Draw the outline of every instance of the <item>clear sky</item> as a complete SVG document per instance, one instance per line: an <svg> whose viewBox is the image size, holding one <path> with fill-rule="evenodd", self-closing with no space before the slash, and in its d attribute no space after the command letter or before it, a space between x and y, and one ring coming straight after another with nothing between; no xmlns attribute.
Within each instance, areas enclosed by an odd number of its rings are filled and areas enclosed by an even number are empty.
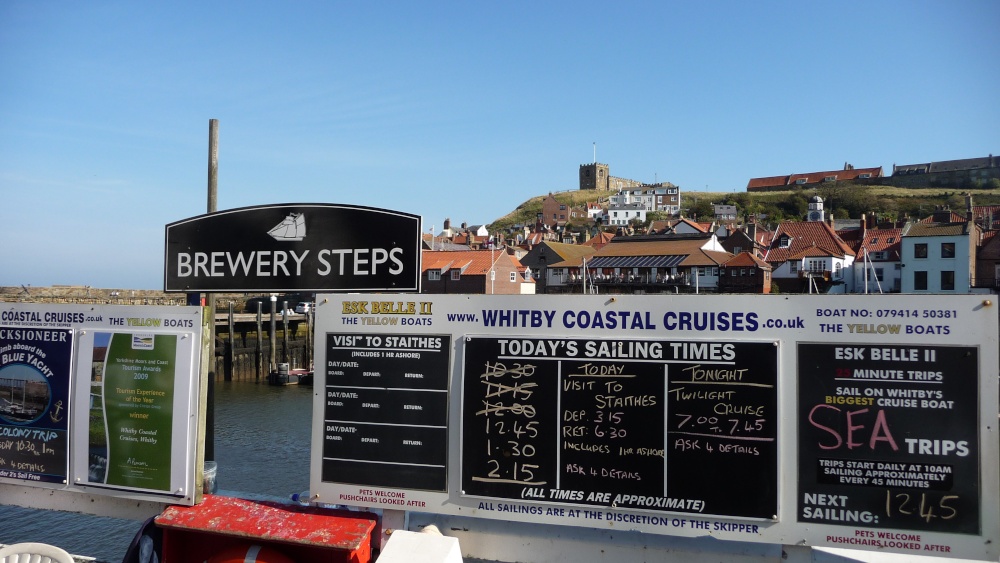
<svg viewBox="0 0 1000 563"><path fill-rule="evenodd" d="M162 289L164 225L206 212L209 119L220 119L218 209L287 202L344 203L421 214L426 231L444 222L487 224L534 195L577 188L578 165L596 160L610 165L611 174L646 182L671 181L686 191L743 191L750 177L841 169L846 161L860 168L966 158L1000 153L1000 2L994 0L922 1L446 2L173 2L4 0L0 5L0 285L76 284L107 288Z"/></svg>

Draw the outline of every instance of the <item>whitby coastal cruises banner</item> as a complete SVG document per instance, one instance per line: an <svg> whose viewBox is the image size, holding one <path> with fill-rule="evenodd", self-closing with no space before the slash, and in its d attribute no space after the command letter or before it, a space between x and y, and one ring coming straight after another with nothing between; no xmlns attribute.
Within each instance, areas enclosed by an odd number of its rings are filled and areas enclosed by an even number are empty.
<svg viewBox="0 0 1000 563"><path fill-rule="evenodd" d="M785 545L802 545L993 560L1000 554L1000 455L995 428L998 410L998 311L992 296L882 295L556 295L534 296L424 295L319 295L316 313L316 366L310 490L321 503L354 505L537 524L539 535L561 533L545 525Z"/></svg>
<svg viewBox="0 0 1000 563"><path fill-rule="evenodd" d="M286 291L322 291L345 292L370 291L418 292L420 287L421 221L419 216L384 209L330 204L280 204L221 211L175 222L166 226L165 271L164 291L195 292L247 291L271 292Z"/></svg>

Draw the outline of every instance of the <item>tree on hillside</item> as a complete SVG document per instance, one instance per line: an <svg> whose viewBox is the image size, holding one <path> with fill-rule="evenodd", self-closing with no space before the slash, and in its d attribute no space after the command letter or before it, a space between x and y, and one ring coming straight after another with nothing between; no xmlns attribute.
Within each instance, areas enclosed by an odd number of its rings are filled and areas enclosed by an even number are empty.
<svg viewBox="0 0 1000 563"><path fill-rule="evenodd" d="M696 219L700 221L709 221L714 219L714 207L712 202L706 198L702 198L697 200L693 205L688 208L688 216Z"/></svg>

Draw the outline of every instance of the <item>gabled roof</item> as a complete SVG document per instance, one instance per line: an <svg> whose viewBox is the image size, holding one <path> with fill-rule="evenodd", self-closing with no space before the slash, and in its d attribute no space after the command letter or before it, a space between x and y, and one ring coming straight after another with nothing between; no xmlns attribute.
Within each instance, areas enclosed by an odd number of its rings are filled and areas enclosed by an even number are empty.
<svg viewBox="0 0 1000 563"><path fill-rule="evenodd" d="M883 177L882 166L870 168L855 168L831 171L789 174L791 175L753 178L748 182L747 191L758 189L775 188L785 186L792 186L804 184L817 184L822 183L832 176L835 181L851 181L859 179L878 178ZM865 174L868 178L859 178Z"/></svg>
<svg viewBox="0 0 1000 563"><path fill-rule="evenodd" d="M856 248L856 252L857 256L861 257L871 253L880 252L888 252L888 261L895 261L899 260L901 253L902 228L879 228L866 231L865 238Z"/></svg>
<svg viewBox="0 0 1000 563"><path fill-rule="evenodd" d="M788 260L810 247L814 246L827 252L829 256L842 257L855 255L855 251L848 245L824 222L783 222L779 226L772 239L764 258L769 264L779 264ZM780 242L787 237L790 244L783 248Z"/></svg>
<svg viewBox="0 0 1000 563"><path fill-rule="evenodd" d="M689 238L645 240L618 240L603 247L588 260L588 267L598 268L627 267L645 267L668 268L679 266L705 266L718 265L726 261L732 255L727 252L703 249L711 244L712 238L698 238Z"/></svg>
<svg viewBox="0 0 1000 563"><path fill-rule="evenodd" d="M699 249L689 255L677 265L684 267L701 266L719 266L724 264L734 256L730 252Z"/></svg>
<svg viewBox="0 0 1000 563"><path fill-rule="evenodd" d="M615 234L603 231L599 231L599 233L581 244L585 246L590 246L598 250L609 243L615 236Z"/></svg>
<svg viewBox="0 0 1000 563"><path fill-rule="evenodd" d="M960 222L936 223L928 223L922 222L910 224L904 235L910 237L954 236L964 236L969 234L971 229L974 228L974 224L966 221Z"/></svg>
<svg viewBox="0 0 1000 563"><path fill-rule="evenodd" d="M927 224L934 223L955 223L966 222L967 220L966 216L952 211L949 212L945 221L941 221L940 219L936 220L941 212L936 210L933 214L920 220L919 223Z"/></svg>
<svg viewBox="0 0 1000 563"><path fill-rule="evenodd" d="M734 256L729 260L723 264L726 267L755 267L768 270L769 272L772 268L768 263L758 258L749 251L744 251Z"/></svg>
<svg viewBox="0 0 1000 563"><path fill-rule="evenodd" d="M494 263L505 257L513 258L504 251L478 250L452 251L437 251L423 250L421 267L422 273L431 270L439 270L442 274L454 269L460 269L463 275L485 275L491 268Z"/></svg>
<svg viewBox="0 0 1000 563"><path fill-rule="evenodd" d="M556 242L546 242L542 244L547 246L563 260L557 262L551 263L549 267L576 267L581 265L583 257L588 257L596 253L596 249L592 246L568 244Z"/></svg>

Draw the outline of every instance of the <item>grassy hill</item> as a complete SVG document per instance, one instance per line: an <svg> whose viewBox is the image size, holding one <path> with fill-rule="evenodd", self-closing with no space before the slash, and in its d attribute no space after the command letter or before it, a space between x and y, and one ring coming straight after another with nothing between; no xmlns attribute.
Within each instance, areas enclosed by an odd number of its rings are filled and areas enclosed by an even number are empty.
<svg viewBox="0 0 1000 563"><path fill-rule="evenodd" d="M959 190L936 188L902 188L890 186L839 185L805 189L795 188L789 190L762 193L681 191L683 217L704 217L711 212L711 204L736 204L742 217L748 214L767 215L769 224L784 220L796 220L804 217L810 199L818 194L824 201L824 208L828 214L832 211L837 218L860 218L861 214L874 212L880 217L902 218L907 217L922 218L931 214L936 206L947 206L959 213L965 213L965 194L971 193L974 205L1000 205L1000 191L988 189ZM517 224L533 224L547 194L529 199L504 216L497 219L488 226L490 230L507 228ZM579 207L602 198L606 199L610 193L585 190L571 190L551 193L559 202L571 207Z"/></svg>

